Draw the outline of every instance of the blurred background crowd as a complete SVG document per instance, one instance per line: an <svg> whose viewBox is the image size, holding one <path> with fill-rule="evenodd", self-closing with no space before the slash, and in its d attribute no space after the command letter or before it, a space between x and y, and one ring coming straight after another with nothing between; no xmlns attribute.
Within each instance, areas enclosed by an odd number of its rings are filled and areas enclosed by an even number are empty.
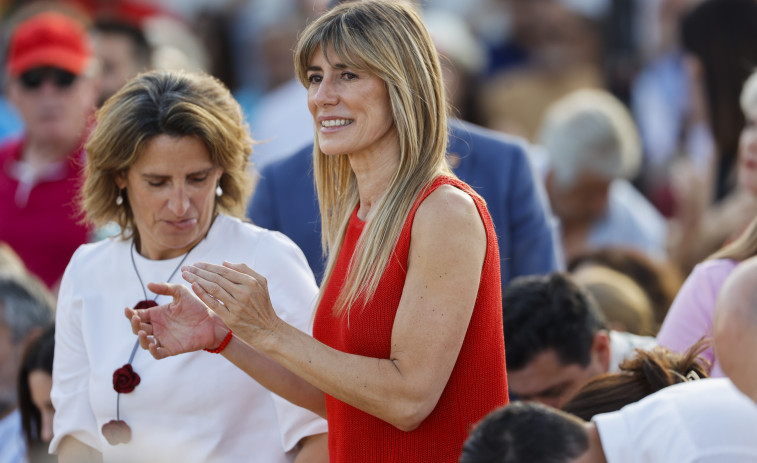
<svg viewBox="0 0 757 463"><path fill-rule="evenodd" d="M454 117L517 138L526 147L537 188L555 236L554 264L539 276L513 275L518 281L503 281L506 346L510 386L514 397L531 398L559 406L592 376L621 368L636 371L618 352L660 345L680 354L701 354L705 365L699 375L725 375L710 345L697 343L712 336L712 321L720 286L737 264L757 254L757 78L757 3L753 0L423 0L416 3L444 61L444 76ZM291 52L299 31L332 4L326 0L81 0L42 2L1 0L4 93L0 102L0 240L0 278L18 281L31 300L52 314L57 285L76 246L115 233L110 229L94 230L78 222L73 208L76 192L65 188L46 193L57 200L33 204L34 190L64 178L77 178L77 167L61 170L59 164L82 158L81 143L91 126L91 112L138 72L150 69L202 70L220 79L241 103L255 144L250 168L257 175L313 142L313 122L306 106L306 91L295 78ZM9 36L32 3L77 16L89 31L97 64L66 83L65 75L17 76L7 61ZM38 314L12 337L12 355L0 365L0 387L15 392L19 372L27 345L41 334L52 316ZM582 321L564 321L565 314L549 314L550 298L564 298L580 308L569 313ZM589 333L576 360L561 350L581 337L574 330L556 334L558 324ZM17 293L0 294L0 328L17 330L7 313ZM558 385L559 373L544 368L576 364L582 373ZM0 418L8 416L20 402L2 390ZM675 371L685 378L692 369L690 359L676 357ZM43 109L69 87L77 86L60 104L66 109ZM29 439L50 440L49 432L35 431L26 423ZM44 424L44 409L32 406L37 422ZM22 163L14 153L36 147ZM588 304L572 293L590 294ZM6 446L0 426L0 447ZM35 220L24 213L34 209ZM503 171L501 182L511 181Z"/></svg>

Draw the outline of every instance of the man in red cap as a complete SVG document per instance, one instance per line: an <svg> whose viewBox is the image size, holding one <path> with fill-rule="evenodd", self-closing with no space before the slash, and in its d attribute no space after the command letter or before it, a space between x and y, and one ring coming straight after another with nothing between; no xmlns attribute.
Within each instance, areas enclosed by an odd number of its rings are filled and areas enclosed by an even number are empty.
<svg viewBox="0 0 757 463"><path fill-rule="evenodd" d="M18 22L10 34L5 65L7 98L17 109L24 123L24 135L0 146L0 241L5 241L15 250L30 270L37 275L50 287L55 289L73 252L88 239L89 229L79 222L80 216L75 202L84 160L82 146L97 98L96 66L88 32L79 20L62 12L42 10Z"/></svg>

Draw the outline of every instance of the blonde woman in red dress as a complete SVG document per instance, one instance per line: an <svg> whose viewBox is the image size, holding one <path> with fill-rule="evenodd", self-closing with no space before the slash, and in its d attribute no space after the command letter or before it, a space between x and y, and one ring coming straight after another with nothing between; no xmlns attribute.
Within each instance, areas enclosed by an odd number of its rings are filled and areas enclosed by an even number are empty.
<svg viewBox="0 0 757 463"><path fill-rule="evenodd" d="M438 56L418 14L404 1L368 1L340 5L315 21L300 35L295 58L297 76L308 89L308 103L315 125L314 165L328 264L316 308L312 337L283 322L270 302L265 279L245 264L196 264L182 268L182 277L192 284L194 294L182 286L166 284L152 285L151 290L174 297L173 303L144 310L126 312L143 346L157 359L230 341L222 354L262 384L291 401L328 417L330 461L455 462L471 426L493 409L507 402L498 248L492 223L483 200L469 187L455 178L446 162L446 104Z"/></svg>

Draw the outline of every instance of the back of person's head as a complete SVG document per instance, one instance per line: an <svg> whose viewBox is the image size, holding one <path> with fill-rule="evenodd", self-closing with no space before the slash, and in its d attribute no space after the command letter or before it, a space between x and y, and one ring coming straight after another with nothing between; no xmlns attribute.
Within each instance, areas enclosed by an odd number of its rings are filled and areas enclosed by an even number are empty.
<svg viewBox="0 0 757 463"><path fill-rule="evenodd" d="M738 389L757 403L757 364L754 353L757 349L757 257L751 257L738 265L725 280L717 296L716 307L712 322L712 336L715 353L722 370L731 380Z"/></svg>
<svg viewBox="0 0 757 463"><path fill-rule="evenodd" d="M11 336L12 343L18 345L36 328L46 327L53 320L54 308L48 291L32 277L28 275L5 272L0 272L0 324L8 328Z"/></svg>
<svg viewBox="0 0 757 463"><path fill-rule="evenodd" d="M16 406L17 400L17 377L23 348L34 336L39 335L42 330L53 321L54 312L49 295L45 293L46 289L25 275L5 272L0 272L0 356L4 360L0 370L0 415Z"/></svg>
<svg viewBox="0 0 757 463"><path fill-rule="evenodd" d="M568 463L586 452L589 447L589 441L582 420L556 409L537 403L515 402L491 412L475 427L464 444L459 463Z"/></svg>
<svg viewBox="0 0 757 463"><path fill-rule="evenodd" d="M47 421L51 418L49 410L41 411L34 401L29 377L31 373L39 371L52 376L55 330L54 324L51 324L39 337L29 344L22 358L18 378L18 397L19 409L21 413L22 427L27 443L30 448L37 442L49 442L52 437L52 423Z"/></svg>
<svg viewBox="0 0 757 463"><path fill-rule="evenodd" d="M619 410L628 404L633 403L665 387L684 382L708 377L706 361L697 356L707 345L704 341L694 345L684 354L675 353L660 345L651 350L637 350L636 355L620 364L618 373L608 373L596 377L587 382L569 401L562 406L563 410L587 421L595 415Z"/></svg>
<svg viewBox="0 0 757 463"><path fill-rule="evenodd" d="M628 110L621 102L607 91L591 89L582 89L569 94L556 102L548 109L540 129L539 142L545 149L550 159L550 171L559 185L566 188L572 186L583 173L590 171L608 180L619 178L632 178L639 170L641 159L641 147L636 127Z"/></svg>
<svg viewBox="0 0 757 463"><path fill-rule="evenodd" d="M513 279L505 289L503 295L503 318L508 370L517 370L523 368L538 354L548 349L554 349L562 364L577 364L584 367L590 363L590 353L595 334L600 330L606 329L606 321L592 297L572 280L569 275L562 273L554 273L549 275L539 276L524 276Z"/></svg>
<svg viewBox="0 0 757 463"><path fill-rule="evenodd" d="M709 117L718 151L723 156L734 156L737 151L740 130L744 124L744 118L739 108L739 95L742 85L757 64L757 3L752 0L704 0L695 4L682 18L680 27L682 43L684 50L696 56L701 65L705 88L705 95Z"/></svg>
<svg viewBox="0 0 757 463"><path fill-rule="evenodd" d="M13 249L6 243L0 240L0 272L15 273L22 274L28 271L23 261Z"/></svg>
<svg viewBox="0 0 757 463"><path fill-rule="evenodd" d="M667 312L683 282L683 278L679 269L667 261L654 260L644 253L635 249L616 247L605 247L585 252L577 256L566 266L570 272L574 272L585 265L602 265L617 271L631 278L644 290L653 309L657 326L661 324Z"/></svg>
<svg viewBox="0 0 757 463"><path fill-rule="evenodd" d="M608 326L611 330L628 332L634 334L648 336L656 334L657 326L651 304L643 289L631 278L617 271L601 265L588 265L580 268L572 274L574 280L591 294L606 318Z"/></svg>
<svg viewBox="0 0 757 463"><path fill-rule="evenodd" d="M112 221L118 224L124 233L133 232L133 215L126 196L122 207L115 203L120 192L115 180L116 176L122 175L139 159L149 142L156 136L164 134L175 137L198 137L207 148L213 164L224 169L219 183L224 194L217 198L218 211L239 217L243 215L250 188L250 180L247 167L252 149L252 142L239 105L225 86L215 78L206 74L180 71L151 71L140 75L128 83L104 104L96 114L97 125L85 146L87 154L86 178L81 195L81 203L87 219L94 225L103 226Z"/></svg>
<svg viewBox="0 0 757 463"><path fill-rule="evenodd" d="M39 277L29 271L23 261L13 249L6 242L0 242L0 277L5 278L17 278L27 288L31 294L43 301L43 303L53 309L56 303L54 296Z"/></svg>

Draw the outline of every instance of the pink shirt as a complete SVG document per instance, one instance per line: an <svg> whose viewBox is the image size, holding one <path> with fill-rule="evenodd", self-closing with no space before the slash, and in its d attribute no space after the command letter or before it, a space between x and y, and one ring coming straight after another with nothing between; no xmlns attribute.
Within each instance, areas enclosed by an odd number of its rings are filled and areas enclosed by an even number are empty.
<svg viewBox="0 0 757 463"><path fill-rule="evenodd" d="M676 352L684 352L703 337L708 338L712 336L712 322L717 295L725 280L739 263L729 259L717 259L704 261L696 266L683 284L671 306L659 332L657 338L659 344ZM712 363L710 374L713 378L725 376L714 354L713 348L709 347L700 355Z"/></svg>

